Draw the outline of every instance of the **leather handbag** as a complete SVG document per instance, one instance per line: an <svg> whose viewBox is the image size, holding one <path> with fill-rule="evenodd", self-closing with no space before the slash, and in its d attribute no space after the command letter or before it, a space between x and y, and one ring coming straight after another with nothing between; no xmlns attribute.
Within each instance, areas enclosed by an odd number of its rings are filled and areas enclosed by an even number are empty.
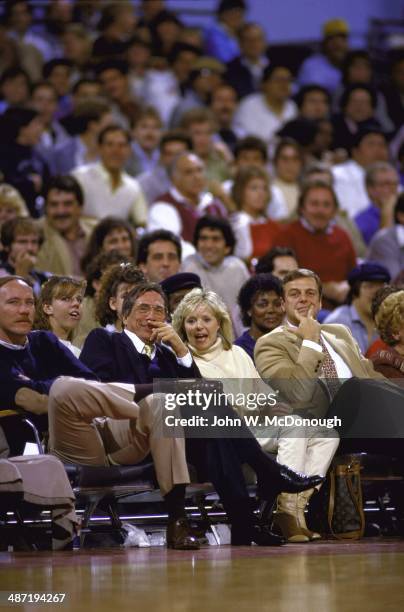
<svg viewBox="0 0 404 612"><path fill-rule="evenodd" d="M353 460L351 463L335 465L330 472L330 487L328 509L328 524L332 535L338 539L360 539L363 535L365 527L365 520L363 508L363 502L360 470L362 465L357 461Z"/></svg>

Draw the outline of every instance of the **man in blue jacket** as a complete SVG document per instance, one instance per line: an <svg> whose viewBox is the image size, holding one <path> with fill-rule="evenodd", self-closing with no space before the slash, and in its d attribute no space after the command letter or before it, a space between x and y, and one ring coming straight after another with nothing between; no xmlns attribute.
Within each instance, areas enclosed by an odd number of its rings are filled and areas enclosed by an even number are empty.
<svg viewBox="0 0 404 612"><path fill-rule="evenodd" d="M59 342L55 335L46 331L32 331L35 308L33 290L23 277L11 276L0 277L0 411L20 407L34 413L33 418L39 426L46 428L46 417L37 417L34 415L45 415L47 411L47 397L54 380L61 375L97 380L97 376L83 364L76 359L69 349ZM22 450L24 444L22 438L8 420L2 418L2 423L12 441L13 451Z"/></svg>
<svg viewBox="0 0 404 612"><path fill-rule="evenodd" d="M51 331L32 331L35 308L33 289L22 277L12 276L0 277L0 410L20 407L38 414L46 413L46 409L43 405L43 396L47 396L55 379L61 375L78 377L97 381L97 376L74 356L57 338Z"/></svg>

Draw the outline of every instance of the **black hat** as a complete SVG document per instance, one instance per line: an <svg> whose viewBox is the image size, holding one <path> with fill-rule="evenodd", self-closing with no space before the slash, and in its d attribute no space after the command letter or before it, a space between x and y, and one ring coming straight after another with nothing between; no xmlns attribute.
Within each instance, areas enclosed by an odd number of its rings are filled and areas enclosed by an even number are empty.
<svg viewBox="0 0 404 612"><path fill-rule="evenodd" d="M391 277L389 271L382 265L378 263L374 262L366 262L357 266L352 270L348 276L348 282L351 287L357 282L368 281L381 281L386 283L390 283Z"/></svg>
<svg viewBox="0 0 404 612"><path fill-rule="evenodd" d="M160 282L160 284L165 294L168 296L182 289L189 288L189 289L196 288L202 288L201 279L197 274L191 273L179 273L171 276L167 278Z"/></svg>

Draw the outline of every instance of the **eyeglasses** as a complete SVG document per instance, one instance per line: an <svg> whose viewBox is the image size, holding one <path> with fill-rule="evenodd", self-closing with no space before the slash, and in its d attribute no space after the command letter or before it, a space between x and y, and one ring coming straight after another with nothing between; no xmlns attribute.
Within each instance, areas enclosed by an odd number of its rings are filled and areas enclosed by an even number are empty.
<svg viewBox="0 0 404 612"><path fill-rule="evenodd" d="M149 315L151 312L155 316L159 318L165 317L166 313L165 307L161 306L153 306L146 304L140 304L136 306L135 306L134 310L139 314L144 315Z"/></svg>

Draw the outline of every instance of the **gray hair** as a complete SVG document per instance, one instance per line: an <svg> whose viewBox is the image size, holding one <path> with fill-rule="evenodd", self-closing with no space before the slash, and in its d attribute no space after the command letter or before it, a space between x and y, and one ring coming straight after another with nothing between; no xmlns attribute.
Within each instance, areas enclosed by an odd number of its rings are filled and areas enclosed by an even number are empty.
<svg viewBox="0 0 404 612"><path fill-rule="evenodd" d="M376 181L376 177L379 172L384 172L393 170L397 175L397 172L393 165L387 162L381 161L375 163L371 165L366 169L365 180L366 187L372 186Z"/></svg>
<svg viewBox="0 0 404 612"><path fill-rule="evenodd" d="M170 179L172 180L173 176L174 175L177 168L178 163L182 158L191 156L202 162L205 168L205 165L202 159L192 151L182 151L175 156L167 168L167 173Z"/></svg>

